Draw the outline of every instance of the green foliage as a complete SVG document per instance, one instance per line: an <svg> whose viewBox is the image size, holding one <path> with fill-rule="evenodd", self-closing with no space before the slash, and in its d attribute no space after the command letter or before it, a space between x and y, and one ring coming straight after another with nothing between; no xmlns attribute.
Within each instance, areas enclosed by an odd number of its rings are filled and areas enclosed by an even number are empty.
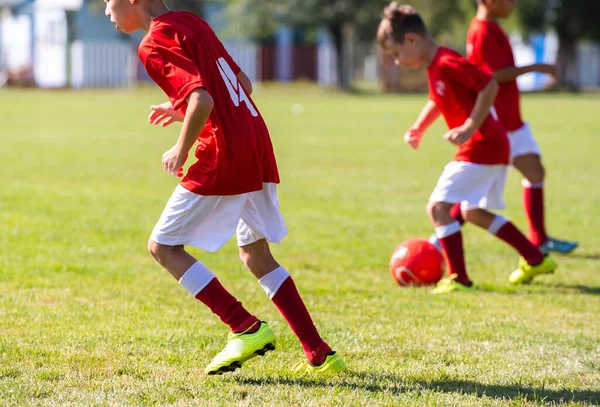
<svg viewBox="0 0 600 407"><path fill-rule="evenodd" d="M269 2L261 0L230 0L226 2L235 21L244 21L244 28L254 35L269 36L278 25L287 25L295 27L327 27L341 25L353 27L360 40L372 40L383 9L390 1L374 0L284 0ZM429 24L432 35L437 35L451 29L453 22L466 19L462 4L462 0L450 0L442 2L434 0L416 0L410 3L418 9Z"/></svg>
<svg viewBox="0 0 600 407"><path fill-rule="evenodd" d="M600 25L597 18L600 14L600 1L596 0L520 0L518 11L519 19L523 27L527 32L540 31L550 27L556 30L559 37L564 39L575 40L583 38L600 41Z"/></svg>

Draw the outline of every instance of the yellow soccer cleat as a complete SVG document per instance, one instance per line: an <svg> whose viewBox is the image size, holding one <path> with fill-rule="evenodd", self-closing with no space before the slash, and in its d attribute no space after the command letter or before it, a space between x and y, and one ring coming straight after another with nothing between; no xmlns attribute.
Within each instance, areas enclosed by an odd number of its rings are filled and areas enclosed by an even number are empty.
<svg viewBox="0 0 600 407"><path fill-rule="evenodd" d="M477 290L474 284L467 286L455 281L457 274L453 274L447 278L443 279L438 282L436 286L431 292L434 294L444 294L452 292L474 292Z"/></svg>
<svg viewBox="0 0 600 407"><path fill-rule="evenodd" d="M321 364L316 366L309 363L308 360L304 360L298 363L293 367L293 371L297 373L310 374L318 374L322 375L333 374L345 371L347 367L343 359L335 352L331 352L326 356L325 361Z"/></svg>
<svg viewBox="0 0 600 407"><path fill-rule="evenodd" d="M557 263L550 255L546 255L541 263L537 265L529 265L522 257L519 261L518 267L509 277L509 282L512 284L529 284L535 276L553 273L558 267Z"/></svg>
<svg viewBox="0 0 600 407"><path fill-rule="evenodd" d="M271 351L275 349L275 337L272 331L268 326L266 322L260 322L260 327L255 333L229 333L228 338L228 342L224 350L219 353L205 369L204 372L209 375L220 375L226 372L232 372L241 367L243 363L252 358L264 355L267 351Z"/></svg>

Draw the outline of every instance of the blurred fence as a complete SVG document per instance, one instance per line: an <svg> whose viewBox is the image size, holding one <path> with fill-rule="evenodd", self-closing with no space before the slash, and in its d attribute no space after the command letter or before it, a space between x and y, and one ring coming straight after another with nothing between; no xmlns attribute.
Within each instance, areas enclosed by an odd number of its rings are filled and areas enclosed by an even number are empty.
<svg viewBox="0 0 600 407"><path fill-rule="evenodd" d="M128 41L76 41L72 46L70 70L66 66L67 56L65 46L36 41L34 54L36 62L31 70L39 87L61 87L69 84L77 88L112 88L133 87L137 82L150 80L137 57L136 43ZM300 79L314 81L323 86L335 86L337 82L337 57L334 47L328 43L312 46L291 46L283 52L278 46L225 41L225 46L252 81L291 81ZM415 71L395 66L392 59L383 55L374 43L353 43L345 47L344 59L351 82L356 85L391 92L424 92L427 87L425 70ZM580 60L578 80L583 88L600 88L600 44L582 43L579 50ZM24 42L16 39L1 51L0 69L17 70L26 62L28 53L22 50ZM518 65L538 62L528 45L516 38L513 42ZM519 78L519 86L525 91L544 87L548 78L531 74ZM544 58L544 62L552 62L556 56L556 47L549 47L549 51Z"/></svg>
<svg viewBox="0 0 600 407"><path fill-rule="evenodd" d="M136 80L137 74L137 58L134 47L129 42L89 42L85 43L78 41L73 44L72 51L72 60L71 83L73 87L80 88L117 88L133 86Z"/></svg>

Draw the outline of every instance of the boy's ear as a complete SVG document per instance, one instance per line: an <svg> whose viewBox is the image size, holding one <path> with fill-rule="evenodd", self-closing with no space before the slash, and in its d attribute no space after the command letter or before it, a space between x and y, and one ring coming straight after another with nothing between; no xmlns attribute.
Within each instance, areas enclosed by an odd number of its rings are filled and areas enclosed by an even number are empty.
<svg viewBox="0 0 600 407"><path fill-rule="evenodd" d="M406 33L404 37L404 41L405 43L414 44L419 40L420 36L419 34L413 33Z"/></svg>

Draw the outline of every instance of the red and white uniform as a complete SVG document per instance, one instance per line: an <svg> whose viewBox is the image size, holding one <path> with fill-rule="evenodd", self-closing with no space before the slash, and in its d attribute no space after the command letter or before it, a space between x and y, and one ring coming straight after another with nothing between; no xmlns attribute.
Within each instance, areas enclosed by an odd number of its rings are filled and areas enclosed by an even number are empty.
<svg viewBox="0 0 600 407"><path fill-rule="evenodd" d="M460 146L452 162L447 165L430 199L431 201L452 203L463 202L467 208L480 207L490 209L501 209L505 207L502 197L506 175L506 170L509 159L509 144L506 132L494 116L490 113L471 139ZM468 61L455 51L441 46L427 70L430 90L430 99L436 103L450 128L460 127L469 118L474 108L478 93L493 79L490 75Z"/></svg>
<svg viewBox="0 0 600 407"><path fill-rule="evenodd" d="M242 71L228 53L210 26L191 12L169 12L154 19L139 48L139 56L149 75L165 92L175 109L187 110L186 99L193 90L203 88L213 97L214 107L205 126L199 135L194 155L197 160L190 168L171 198L152 234L152 239L164 245L191 245L210 251L216 251L238 230L238 243L245 246L263 237L277 243L287 233L279 209L275 185L279 182L278 170L268 130L256 106L236 77Z"/></svg>
<svg viewBox="0 0 600 407"><path fill-rule="evenodd" d="M467 57L470 62L480 67L490 75L502 68L515 66L514 54L508 37L498 23L490 21L473 19L467 35ZM508 132L511 148L511 157L529 154L535 154L540 155L540 150L527 123L522 122L520 110L520 92L516 80L508 82L501 83L495 103L495 107L499 120Z"/></svg>

